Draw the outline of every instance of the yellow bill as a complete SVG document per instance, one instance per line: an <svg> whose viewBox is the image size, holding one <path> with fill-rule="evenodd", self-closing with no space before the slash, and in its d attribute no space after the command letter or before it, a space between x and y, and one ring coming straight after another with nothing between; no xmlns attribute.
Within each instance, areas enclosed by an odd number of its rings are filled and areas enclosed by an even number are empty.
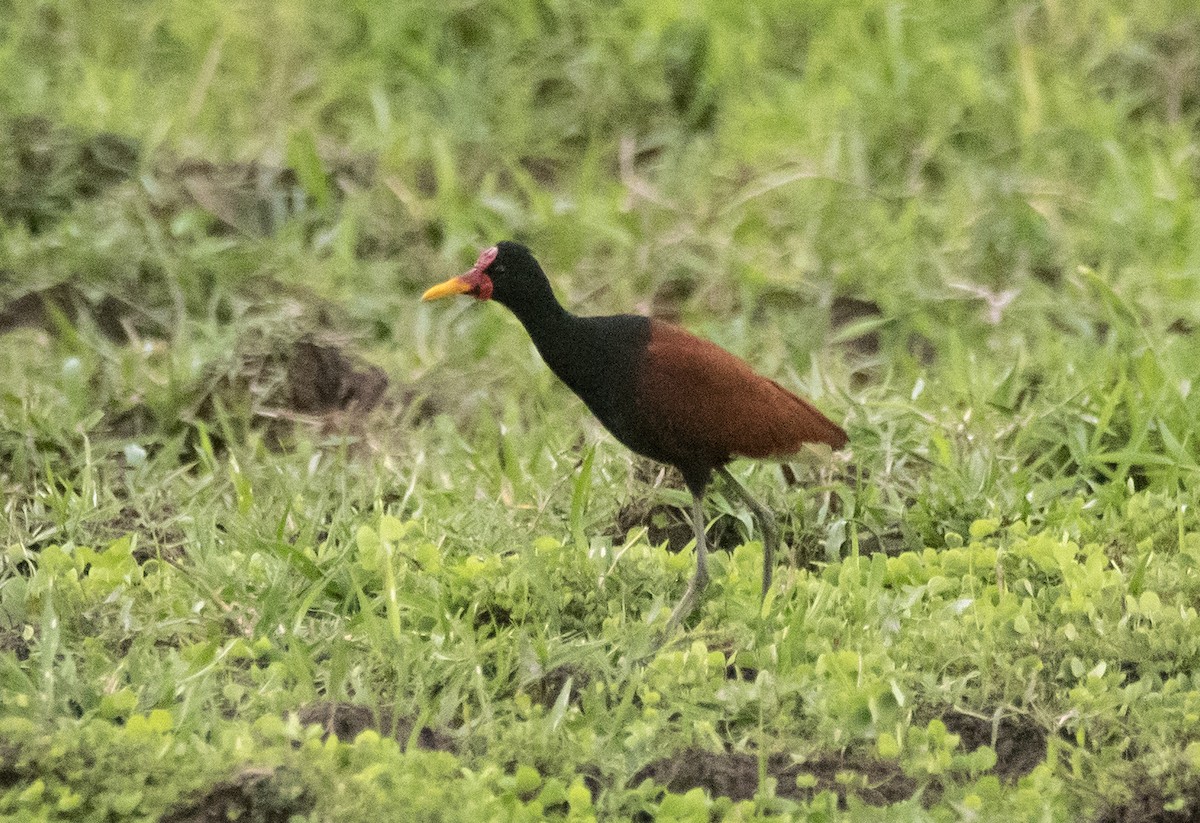
<svg viewBox="0 0 1200 823"><path fill-rule="evenodd" d="M464 277L458 276L430 288L422 295L422 301L430 301L450 296L470 293L476 286Z"/></svg>

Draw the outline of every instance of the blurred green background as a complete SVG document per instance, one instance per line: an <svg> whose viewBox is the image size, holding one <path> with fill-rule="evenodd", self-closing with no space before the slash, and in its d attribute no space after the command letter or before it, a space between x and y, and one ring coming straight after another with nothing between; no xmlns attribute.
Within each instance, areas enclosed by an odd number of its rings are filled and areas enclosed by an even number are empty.
<svg viewBox="0 0 1200 823"><path fill-rule="evenodd" d="M383 805L418 819L870 819L889 803L890 819L1184 820L1200 806L1196 500L1200 297L1200 8L1185 0L1130 6L1112 0L592 3L533 0L435 3L0 0L0 488L6 548L0 575L0 813L11 819L202 819L203 812L371 821ZM530 245L568 306L582 313L639 312L666 316L736 352L846 424L849 453L796 471L738 463L734 470L778 512L790 554L771 599L759 606L755 524L716 490L710 534L719 548L712 594L684 636L656 654L652 639L691 570L679 480L621 449L545 369L518 323L495 305L419 302L419 295L504 237ZM338 731L342 743L324 743L299 718Z"/></svg>

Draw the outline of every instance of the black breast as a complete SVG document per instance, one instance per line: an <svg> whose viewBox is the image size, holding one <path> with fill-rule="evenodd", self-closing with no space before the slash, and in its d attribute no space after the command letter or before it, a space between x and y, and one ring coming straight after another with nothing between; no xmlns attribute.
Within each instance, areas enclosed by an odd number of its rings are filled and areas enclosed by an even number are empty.
<svg viewBox="0 0 1200 823"><path fill-rule="evenodd" d="M610 432L627 447L652 458L661 459L651 443L644 442L636 415L634 395L637 373L651 334L649 318L633 315L616 315L600 317L570 317L566 328L538 345L539 352L556 375L577 394Z"/></svg>

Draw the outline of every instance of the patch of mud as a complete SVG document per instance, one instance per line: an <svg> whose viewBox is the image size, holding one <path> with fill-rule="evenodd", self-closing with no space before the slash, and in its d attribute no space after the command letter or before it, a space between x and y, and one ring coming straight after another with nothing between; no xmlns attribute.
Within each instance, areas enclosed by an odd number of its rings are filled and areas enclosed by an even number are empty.
<svg viewBox="0 0 1200 823"><path fill-rule="evenodd" d="M768 756L765 773L776 779L776 795L795 800L806 800L823 791L835 792L843 806L850 794L869 805L884 806L911 798L917 789L916 781L904 775L897 764L863 755L821 755L798 763L785 753ZM714 753L697 749L688 749L644 766L630 782L635 786L648 778L674 793L683 793L699 787L714 797L726 797L736 801L752 799L759 789L759 758L749 753ZM796 781L799 776L806 785L803 789Z"/></svg>
<svg viewBox="0 0 1200 823"><path fill-rule="evenodd" d="M1028 717L1013 715L1004 716L994 723L991 719L952 711L940 717L948 730L960 737L960 747L968 753L984 745L992 747L998 759L992 772L1003 781L1014 782L1029 773L1046 759L1047 751L1047 731Z"/></svg>
<svg viewBox="0 0 1200 823"><path fill-rule="evenodd" d="M397 717L387 707L378 709L368 706L346 702L321 701L306 705L296 713L304 725L316 724L322 727L325 736L336 735L342 741L353 741L362 731L373 730L383 736L393 737L403 746L409 745L410 739L420 749L453 752L457 749L454 739L445 733L425 726L416 729L416 720L408 717Z"/></svg>
<svg viewBox="0 0 1200 823"><path fill-rule="evenodd" d="M693 528L682 510L672 505L654 502L648 498L633 500L620 507L610 532L615 540L623 540L632 528L645 527L648 541L651 545L667 544L668 551L675 553L682 551L693 538Z"/></svg>
<svg viewBox="0 0 1200 823"><path fill-rule="evenodd" d="M1129 796L1120 802L1111 803L1103 808L1095 819L1095 823L1186 823L1200 819L1200 784L1194 780L1181 791L1175 791L1164 785L1162 781L1145 774L1128 777L1126 785Z"/></svg>
<svg viewBox="0 0 1200 823"><path fill-rule="evenodd" d="M279 231L288 219L311 211L316 203L295 169L260 162L216 163L201 159L184 159L174 162L163 162L157 173L164 186L156 207L161 214L168 215L190 206L197 206L218 220L212 231L216 235L238 234L253 237L269 236ZM368 187L376 176L376 161L372 158L331 148L320 153L321 170L325 176L324 182L308 181L309 185L324 188L320 200L339 199L344 191Z"/></svg>
<svg viewBox="0 0 1200 823"><path fill-rule="evenodd" d="M696 281L684 271L658 284L651 295L649 308L651 316L676 325L682 325L682 316L683 308L696 292Z"/></svg>
<svg viewBox="0 0 1200 823"><path fill-rule="evenodd" d="M682 478L676 470L634 454L633 461L634 498L620 508L607 534L617 541L623 541L630 530L640 527L646 528L648 542L655 546L666 542L669 551L676 553L683 550L693 538L693 529L685 511L675 506L655 501L653 489L660 487L685 490Z"/></svg>
<svg viewBox="0 0 1200 823"><path fill-rule="evenodd" d="M171 561L179 559L184 553L185 535L173 522L178 515L173 506L167 505L145 512L127 503L115 515L84 526L87 542L102 545L118 539L128 534L135 534L139 537L132 556L140 564L155 558Z"/></svg>
<svg viewBox="0 0 1200 823"><path fill-rule="evenodd" d="M830 309L830 323L835 332L856 323L882 317L883 313L878 304L872 301L846 296L839 296L834 299ZM880 337L878 329L868 324L863 324L867 326L862 333L844 340L843 345L858 354L867 357L878 354L880 347Z"/></svg>
<svg viewBox="0 0 1200 823"><path fill-rule="evenodd" d="M897 556L905 551L913 548L912 543L900 528L877 532L871 531L861 532L859 538L859 552L863 555L881 553L887 556Z"/></svg>
<svg viewBox="0 0 1200 823"><path fill-rule="evenodd" d="M570 704L578 705L581 691L591 682L591 675L587 670L575 665L565 664L550 669L531 679L521 687L528 694L532 701L549 709L556 703L564 688L568 688L568 700Z"/></svg>
<svg viewBox="0 0 1200 823"><path fill-rule="evenodd" d="M307 198L295 170L256 163L217 164L201 160L187 160L166 171L165 177L177 183L181 189L179 200L185 203L189 200L217 219L219 230L213 233L238 233L255 237L267 236L278 230L286 218L305 209Z"/></svg>
<svg viewBox="0 0 1200 823"><path fill-rule="evenodd" d="M0 652L12 652L18 661L26 661L30 655L30 647L23 633L23 627L13 626L0 628ZM4 758L0 757L0 763Z"/></svg>
<svg viewBox="0 0 1200 823"><path fill-rule="evenodd" d="M909 336L906 347L910 355L920 364L926 366L932 365L937 358L937 349L934 343L927 337L919 333L914 332Z"/></svg>
<svg viewBox="0 0 1200 823"><path fill-rule="evenodd" d="M73 323L78 312L76 302L79 292L66 284L61 284L53 287L24 294L11 300L0 309L0 333L6 333L22 328L30 328L52 331L57 316ZM0 281L9 279L6 275Z"/></svg>
<svg viewBox="0 0 1200 823"><path fill-rule="evenodd" d="M304 196L295 170L253 163L220 165L202 160L182 162L174 171L176 179L194 202L219 220L223 227L254 236L262 236L275 231L280 216L285 216L303 206Z"/></svg>
<svg viewBox="0 0 1200 823"><path fill-rule="evenodd" d="M760 670L755 667L738 665L736 662L727 662L725 669L725 679L746 682L752 682L757 679ZM727 655L727 661L732 660Z"/></svg>
<svg viewBox="0 0 1200 823"><path fill-rule="evenodd" d="M40 330L52 335L60 333L64 324L75 328L86 322L90 323L107 339L122 344L144 338L162 339L168 331L150 312L136 307L124 299L109 295L93 298L69 283L60 284L21 294L0 306L0 335L24 328ZM8 283L12 276L0 272L0 288Z"/></svg>
<svg viewBox="0 0 1200 823"><path fill-rule="evenodd" d="M294 342L287 370L288 390L291 410L306 414L324 414L349 411L366 412L378 406L388 385L387 375L379 367L360 363L337 346L319 344L309 337Z"/></svg>
<svg viewBox="0 0 1200 823"><path fill-rule="evenodd" d="M160 823L227 823L234 820L254 821L258 823L283 823L310 812L315 804L315 800L298 778L292 779L286 771L260 767L244 769L227 780L219 782L201 796L169 811L160 818Z"/></svg>
<svg viewBox="0 0 1200 823"><path fill-rule="evenodd" d="M646 528L648 542L653 545L666 543L668 551L678 554L695 538L689 512L683 508L654 500L654 492L650 489L639 490L635 487L635 497L620 508L607 534L615 540L623 541L630 530L640 527ZM654 488L662 487L681 490L686 489L681 476L676 469L664 466L646 458L634 456L634 477L638 484ZM730 518L720 517L711 523L706 533L709 550L732 551L743 542L737 527ZM706 508L706 515L710 516L714 513Z"/></svg>
<svg viewBox="0 0 1200 823"><path fill-rule="evenodd" d="M22 783L25 777L21 769L17 767L22 751L20 747L6 741L0 741L0 791L6 791Z"/></svg>
<svg viewBox="0 0 1200 823"><path fill-rule="evenodd" d="M306 335L294 340L255 338L245 340L226 369L210 379L184 420L209 422L210 436L219 448L220 415L230 415L235 420L246 414L252 426L264 429L266 442L273 448L286 449L297 426L327 434L366 435L366 416L383 403L389 380L382 369L366 363L342 345Z"/></svg>
<svg viewBox="0 0 1200 823"><path fill-rule="evenodd" d="M475 616L472 625L476 630L486 627L493 626L498 629L503 629L515 625L511 610L498 604L482 600L475 612Z"/></svg>
<svg viewBox="0 0 1200 823"><path fill-rule="evenodd" d="M33 234L47 230L78 200L96 197L106 189L132 177L139 164L140 147L135 140L104 132L89 136L40 116L26 116L0 120L0 217L11 223L21 223Z"/></svg>

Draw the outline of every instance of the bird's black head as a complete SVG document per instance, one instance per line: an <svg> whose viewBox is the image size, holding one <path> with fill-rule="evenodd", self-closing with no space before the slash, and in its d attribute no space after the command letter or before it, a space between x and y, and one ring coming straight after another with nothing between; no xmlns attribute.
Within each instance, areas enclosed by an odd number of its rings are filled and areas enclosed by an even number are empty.
<svg viewBox="0 0 1200 823"><path fill-rule="evenodd" d="M546 304L557 305L547 278L537 261L525 246L511 241L503 241L494 246L483 250L472 268L467 272L429 289L423 296L422 300L431 300L456 294L468 294L480 300L494 300L521 314L526 310Z"/></svg>

